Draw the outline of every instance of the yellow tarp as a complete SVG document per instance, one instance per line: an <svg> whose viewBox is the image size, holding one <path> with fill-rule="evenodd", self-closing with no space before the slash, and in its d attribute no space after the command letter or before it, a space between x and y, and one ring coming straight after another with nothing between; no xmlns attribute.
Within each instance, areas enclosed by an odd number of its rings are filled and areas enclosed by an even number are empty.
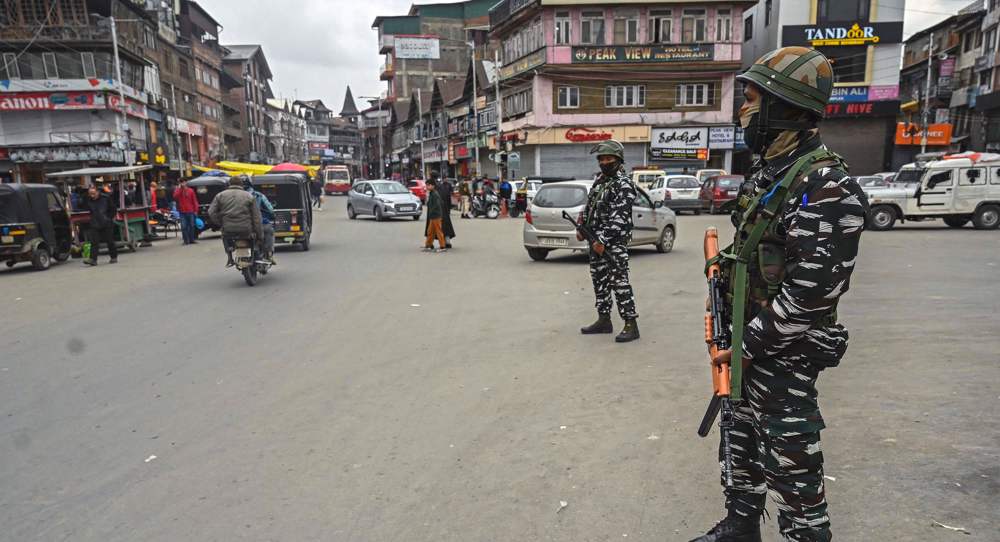
<svg viewBox="0 0 1000 542"><path fill-rule="evenodd" d="M260 175L270 172L274 165L235 162L227 161L223 161L216 164L216 169L235 174ZM321 166L309 165L301 165L306 168L311 176L316 176Z"/></svg>

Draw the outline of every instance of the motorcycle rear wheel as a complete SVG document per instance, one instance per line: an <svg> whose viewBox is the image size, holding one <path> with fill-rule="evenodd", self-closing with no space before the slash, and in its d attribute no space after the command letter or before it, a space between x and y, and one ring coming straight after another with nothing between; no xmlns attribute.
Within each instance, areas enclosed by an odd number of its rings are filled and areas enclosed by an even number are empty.
<svg viewBox="0 0 1000 542"><path fill-rule="evenodd" d="M243 276L248 286L255 286L258 280L258 274L256 264L252 264L242 270Z"/></svg>

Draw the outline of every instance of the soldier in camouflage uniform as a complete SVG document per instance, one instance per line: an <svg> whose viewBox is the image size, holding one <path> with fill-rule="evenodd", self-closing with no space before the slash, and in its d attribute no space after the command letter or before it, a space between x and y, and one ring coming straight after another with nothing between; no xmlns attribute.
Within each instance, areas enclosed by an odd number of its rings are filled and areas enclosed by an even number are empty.
<svg viewBox="0 0 1000 542"><path fill-rule="evenodd" d="M599 143L592 149L591 154L596 154L601 169L588 196L587 203L582 216L583 224L594 232L599 240L590 247L590 270L596 298L597 321L581 330L582 334L613 333L613 328L610 315L612 308L612 292L617 303L620 316L626 322L622 332L615 338L616 342L629 342L639 338L634 293L629 281L629 255L627 249L632 233L632 208L637 192L624 167L624 146L617 141L610 140ZM583 236L577 232L577 240L584 241Z"/></svg>
<svg viewBox="0 0 1000 542"><path fill-rule="evenodd" d="M836 319L837 301L849 288L867 211L867 200L840 157L826 149L820 139L817 124L823 117L833 86L832 66L818 50L789 46L767 54L740 76L747 100L739 114L749 149L761 156L749 181L745 183L733 217L738 229L734 244L723 251L721 265L733 298L733 341L740 350L720 352L713 362L740 364L746 369L741 388L744 399L736 404L731 439L733 486L725 491L728 516L695 542L759 542L766 494L770 494L777 504L779 529L784 540L818 542L832 540L824 490L823 463L819 433L825 426L818 407L816 381L821 370L838 365L847 348L848 332ZM742 297L732 289L743 269Z"/></svg>

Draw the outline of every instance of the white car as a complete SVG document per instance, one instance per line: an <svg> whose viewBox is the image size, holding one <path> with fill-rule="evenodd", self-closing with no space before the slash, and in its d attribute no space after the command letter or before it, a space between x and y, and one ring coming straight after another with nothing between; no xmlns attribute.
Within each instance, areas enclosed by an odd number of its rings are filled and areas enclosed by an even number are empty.
<svg viewBox="0 0 1000 542"><path fill-rule="evenodd" d="M664 205L676 211L689 210L699 215L701 211L700 189L701 184L696 177L689 175L668 175L660 178L653 183L649 191L650 197L655 201L662 201Z"/></svg>
<svg viewBox="0 0 1000 542"><path fill-rule="evenodd" d="M575 180L544 184L538 192L525 217L523 232L523 244L532 260L539 261L544 260L550 251L559 249L589 252L587 241L577 241L575 227L561 215L565 211L575 220L585 208L588 194L593 185L592 180ZM645 191L640 188L633 206L632 216L633 222L632 240L629 246L653 245L663 254L672 250L676 234L676 220L675 213L658 202L654 203Z"/></svg>

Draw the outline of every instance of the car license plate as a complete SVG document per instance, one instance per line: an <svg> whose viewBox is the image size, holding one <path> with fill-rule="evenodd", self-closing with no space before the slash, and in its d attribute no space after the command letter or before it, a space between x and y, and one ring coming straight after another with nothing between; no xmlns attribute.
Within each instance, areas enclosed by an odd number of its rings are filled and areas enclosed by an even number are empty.
<svg viewBox="0 0 1000 542"><path fill-rule="evenodd" d="M568 239L564 238L542 237L539 238L540 244L548 246L568 246Z"/></svg>
<svg viewBox="0 0 1000 542"><path fill-rule="evenodd" d="M12 244L14 241L14 237L10 235L2 235L4 236L0 237L0 242L4 243L5 244Z"/></svg>
<svg viewBox="0 0 1000 542"><path fill-rule="evenodd" d="M731 196L735 196L737 194L737 190L730 190L726 192L728 193L727 194Z"/></svg>
<svg viewBox="0 0 1000 542"><path fill-rule="evenodd" d="M398 208L399 211L403 211L406 212L414 210L414 206L410 205L400 205Z"/></svg>

